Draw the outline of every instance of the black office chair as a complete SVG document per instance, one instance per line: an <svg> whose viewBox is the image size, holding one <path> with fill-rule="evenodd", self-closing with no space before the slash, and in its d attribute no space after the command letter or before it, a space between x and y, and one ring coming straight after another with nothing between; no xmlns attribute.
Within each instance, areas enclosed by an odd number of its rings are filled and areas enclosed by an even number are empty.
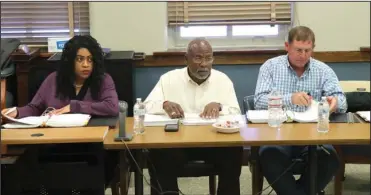
<svg viewBox="0 0 371 195"><path fill-rule="evenodd" d="M104 150L101 142L99 144L60 144L49 147L39 146L41 147L31 147L27 150L30 155L23 157L27 161L32 161L32 163L26 163L30 168L25 170L23 174L29 177L23 177L22 182L25 192L30 190L32 191L39 190L41 183L43 186L45 194L50 194L49 190L52 189L91 189L92 193L97 193L103 191L103 187L107 188L108 186L100 186L104 183L105 175L103 169L105 163L103 157ZM29 101L31 101L44 80L48 77L48 75L57 70L58 66L57 64L46 64L31 67L29 73L28 87ZM76 175L77 172L82 173Z"/></svg>
<svg viewBox="0 0 371 195"><path fill-rule="evenodd" d="M197 177L208 176L209 178L209 194L212 195L216 195L216 185L217 187L216 177L217 173L214 166L203 161L189 161L184 165L184 169L183 170L179 175L179 177Z"/></svg>
<svg viewBox="0 0 371 195"><path fill-rule="evenodd" d="M5 89L4 93L5 95L1 101L2 101L1 109L14 106L15 102L16 90L15 86L16 80L15 69L15 65L11 57L11 54L18 49L19 45L21 44L20 40L12 38L2 38L1 41L1 47L0 68L2 84L4 81L5 85L5 88L1 90Z"/></svg>
<svg viewBox="0 0 371 195"><path fill-rule="evenodd" d="M341 145L335 146L338 155L340 160L340 167L338 172L335 178L335 195L342 194L342 183L345 179L345 164L371 164L371 145L359 145L353 144L355 145ZM355 85L353 89L346 90L346 86L341 86L345 92L348 107L347 112L355 113L358 111L370 111L371 107L371 93L366 91L356 91L362 88L363 82L359 82L361 86ZM364 81L365 84L369 85L370 81ZM342 81L343 85L347 81Z"/></svg>
<svg viewBox="0 0 371 195"><path fill-rule="evenodd" d="M204 161L190 161L183 165L184 166L183 170L179 173L178 177L199 177L208 176L209 178L209 194L212 195L216 195L216 185L217 187L216 178L217 173L215 168L214 165L207 163ZM155 192L153 188L151 188L151 194L155 194L153 193ZM146 163L148 169L148 162L149 164L148 160ZM147 154L149 153L145 154L143 155L149 155Z"/></svg>
<svg viewBox="0 0 371 195"><path fill-rule="evenodd" d="M204 161L190 161L185 164L183 169L178 176L179 177L201 177L208 176L209 178L209 194L212 195L216 195L217 184L216 180L217 172L214 166L214 165L207 163ZM117 170L113 181L112 184L113 187L111 187L113 195L119 195L119 188L118 190L119 182L119 170ZM249 164L249 150L244 150L243 153L243 166L248 166ZM129 156L130 162L129 160L130 168L130 172L134 172L136 168L136 164L132 161L130 157ZM143 166L144 168L148 168L148 161L144 161L144 165ZM144 156L148 156L148 152L144 151L143 154ZM151 188L151 195L155 192L153 188ZM130 174L129 176L126 177L130 177Z"/></svg>
<svg viewBox="0 0 371 195"><path fill-rule="evenodd" d="M260 195L263 189L263 187L264 177L260 166L259 159L259 146L254 146L250 147L246 147L246 151L247 149L249 154L248 156L250 157L248 161L249 161L250 170L252 174L252 191L253 195ZM307 162L307 159L301 158L297 158L299 159L293 159L292 162L296 161L297 163L293 166L292 170L294 174L299 174L303 173L306 167L307 167L305 162ZM253 110L255 109L254 102L254 95L252 95L244 97L243 101L243 105L244 113L245 113L249 110ZM322 195L324 195L324 192L321 192Z"/></svg>
<svg viewBox="0 0 371 195"><path fill-rule="evenodd" d="M215 168L212 164L205 163L204 161L190 161L184 165L184 167L182 171L179 175L179 177L199 177L208 176L209 178L209 191L210 195L216 195L216 176L217 174ZM117 168L115 172L115 175L111 183L111 185L112 195L121 195L125 193L125 192L120 193L119 187L120 183L120 170ZM133 161L130 157L128 157L129 161L129 168L130 172L134 172L137 168L136 164ZM146 160L144 160L143 168L148 168L150 162ZM144 150L142 155L148 157L148 152ZM154 194L156 192L155 189L151 188L151 194ZM131 177L131 173L125 177L129 178ZM134 151L137 152L139 151ZM128 188L128 183L127 186Z"/></svg>
<svg viewBox="0 0 371 195"><path fill-rule="evenodd" d="M53 72L57 70L57 66L53 64L46 64L44 65L37 65L30 68L28 78L28 102L32 102L31 101L37 92L44 80Z"/></svg>

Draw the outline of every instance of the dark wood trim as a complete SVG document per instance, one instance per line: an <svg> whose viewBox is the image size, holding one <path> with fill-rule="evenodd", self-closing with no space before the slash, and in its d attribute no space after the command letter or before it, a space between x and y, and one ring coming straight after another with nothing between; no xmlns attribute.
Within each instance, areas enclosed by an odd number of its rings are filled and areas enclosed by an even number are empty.
<svg viewBox="0 0 371 195"><path fill-rule="evenodd" d="M220 55L233 54L280 54L285 53L285 50L283 49L263 49L265 50L257 49L243 49L239 50L233 49L219 49L214 51L213 52L214 56ZM153 52L153 55L151 56L157 56L155 57L162 56L184 56L186 52L183 50L181 51L173 51L157 52Z"/></svg>
<svg viewBox="0 0 371 195"><path fill-rule="evenodd" d="M256 51L218 51L214 52L215 59L213 65L250 65L263 64L267 60L276 56L286 54L285 50L276 50L260 51L254 50ZM326 63L355 62L370 62L370 57L369 53L365 52L357 51L332 51L330 52L314 52L313 55L314 58ZM152 55L146 56L145 60L138 63L138 66L152 67L163 66L185 66L184 56L185 52L156 52Z"/></svg>
<svg viewBox="0 0 371 195"><path fill-rule="evenodd" d="M371 159L367 156L344 156L344 162L347 164L371 164Z"/></svg>
<svg viewBox="0 0 371 195"><path fill-rule="evenodd" d="M313 56L315 58L319 60L327 63L331 62L332 63L351 62L370 62L370 55L364 52L356 51L335 51L333 52L315 52Z"/></svg>
<svg viewBox="0 0 371 195"><path fill-rule="evenodd" d="M370 47L361 47L360 50L362 52L370 52Z"/></svg>
<svg viewBox="0 0 371 195"><path fill-rule="evenodd" d="M48 58L54 55L56 53L52 53L46 52L48 53L40 53L40 57L44 58Z"/></svg>
<svg viewBox="0 0 371 195"><path fill-rule="evenodd" d="M40 56L40 49L36 48L38 49L33 49L28 53L14 52L9 56L16 62L27 62L39 56Z"/></svg>
<svg viewBox="0 0 371 195"><path fill-rule="evenodd" d="M1 111L2 110L5 108L6 104L6 90L7 82L6 78L1 78L1 90L0 88L1 92L1 101L0 99L1 105L0 103L1 107ZM1 121L3 121L2 119Z"/></svg>
<svg viewBox="0 0 371 195"><path fill-rule="evenodd" d="M260 50L230 50L226 49L224 50L220 50L214 51L214 55L215 59L213 65L250 65L263 64L267 60L276 56L286 54L286 51L282 49ZM313 57L317 59L326 63L357 62L370 62L370 47L361 47L359 51L339 51L317 52L313 52ZM147 55L144 60L141 60L136 63L138 67L151 67L174 66L185 66L184 56L186 51L167 51L165 52L154 52L153 55ZM53 53L40 53L40 57L47 58L53 55Z"/></svg>

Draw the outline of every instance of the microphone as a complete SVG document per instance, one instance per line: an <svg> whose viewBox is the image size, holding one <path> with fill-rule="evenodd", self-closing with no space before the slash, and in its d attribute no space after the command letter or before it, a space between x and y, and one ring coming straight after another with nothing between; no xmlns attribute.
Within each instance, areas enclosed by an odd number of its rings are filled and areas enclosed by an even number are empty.
<svg viewBox="0 0 371 195"><path fill-rule="evenodd" d="M132 140L132 135L127 133L126 132L126 121L128 105L125 101L119 101L119 131L117 136L115 137L115 141L128 141Z"/></svg>

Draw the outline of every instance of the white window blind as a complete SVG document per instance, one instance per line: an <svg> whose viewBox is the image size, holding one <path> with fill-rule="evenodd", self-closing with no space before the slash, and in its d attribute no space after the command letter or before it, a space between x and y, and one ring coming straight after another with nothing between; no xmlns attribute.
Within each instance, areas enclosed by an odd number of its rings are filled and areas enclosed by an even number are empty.
<svg viewBox="0 0 371 195"><path fill-rule="evenodd" d="M168 24L172 26L195 25L225 25L248 24L290 24L292 16L292 2L168 2Z"/></svg>
<svg viewBox="0 0 371 195"><path fill-rule="evenodd" d="M80 34L89 34L89 2L1 2L1 38L19 38L23 43L31 45L47 45L47 37L61 37L72 36Z"/></svg>

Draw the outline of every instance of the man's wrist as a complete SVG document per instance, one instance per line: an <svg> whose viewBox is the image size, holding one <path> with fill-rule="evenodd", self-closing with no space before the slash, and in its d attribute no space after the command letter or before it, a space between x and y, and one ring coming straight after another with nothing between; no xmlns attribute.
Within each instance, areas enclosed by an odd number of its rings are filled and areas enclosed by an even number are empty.
<svg viewBox="0 0 371 195"><path fill-rule="evenodd" d="M284 95L282 100L284 101L282 102L285 107L290 107L290 106L295 104L293 102L292 99L293 94L292 93L286 94Z"/></svg>

